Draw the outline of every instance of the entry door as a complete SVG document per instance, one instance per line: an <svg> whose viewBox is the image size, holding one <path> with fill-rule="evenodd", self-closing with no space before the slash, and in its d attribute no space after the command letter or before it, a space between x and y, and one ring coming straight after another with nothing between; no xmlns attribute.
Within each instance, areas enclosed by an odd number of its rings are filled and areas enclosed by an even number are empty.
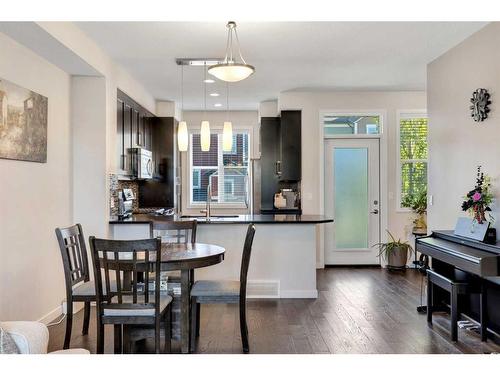
<svg viewBox="0 0 500 375"><path fill-rule="evenodd" d="M328 217L333 217L335 222L325 225L325 265L365 265L380 264L377 247L373 247L380 241L380 237L379 156L379 139L333 139L325 141L325 212Z"/></svg>

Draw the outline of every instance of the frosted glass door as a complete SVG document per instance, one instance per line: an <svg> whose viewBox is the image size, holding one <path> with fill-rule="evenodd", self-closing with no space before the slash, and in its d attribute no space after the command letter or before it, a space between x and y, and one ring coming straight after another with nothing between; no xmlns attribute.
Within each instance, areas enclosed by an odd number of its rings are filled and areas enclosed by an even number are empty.
<svg viewBox="0 0 500 375"><path fill-rule="evenodd" d="M379 212L380 208L379 197L379 154L378 139L338 139L325 141L325 213L334 218L334 223L325 226L325 264L378 264L377 250L372 246L379 242Z"/></svg>
<svg viewBox="0 0 500 375"><path fill-rule="evenodd" d="M333 148L334 172L334 217L338 218L336 226L335 247L338 249L368 248L368 148Z"/></svg>

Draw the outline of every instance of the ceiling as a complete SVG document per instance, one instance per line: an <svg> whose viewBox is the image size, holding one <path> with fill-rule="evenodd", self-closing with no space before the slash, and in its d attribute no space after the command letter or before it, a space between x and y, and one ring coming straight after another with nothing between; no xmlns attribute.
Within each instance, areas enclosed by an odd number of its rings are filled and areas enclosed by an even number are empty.
<svg viewBox="0 0 500 375"><path fill-rule="evenodd" d="M247 22L238 23L238 32L243 56L248 63L256 67L256 73L242 82L230 84L230 109L257 109L260 101L278 98L279 92L296 90L426 90L426 64L434 59L484 26L484 22ZM178 22L77 22L76 24L116 61L126 69L158 99L180 101L180 67L175 64L175 57L224 57L227 30L224 23ZM203 67L184 67L184 109L203 110ZM225 109L225 83L218 81L207 85L207 93L218 92L220 97L207 97L207 110ZM218 108L214 107L215 102L223 105Z"/></svg>

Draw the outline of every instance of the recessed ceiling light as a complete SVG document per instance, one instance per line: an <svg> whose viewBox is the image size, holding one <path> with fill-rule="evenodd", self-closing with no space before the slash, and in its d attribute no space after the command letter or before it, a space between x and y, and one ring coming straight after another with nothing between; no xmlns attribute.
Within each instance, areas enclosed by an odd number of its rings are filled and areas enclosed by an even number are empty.
<svg viewBox="0 0 500 375"><path fill-rule="evenodd" d="M217 93L213 92L215 93L210 93L209 95L213 97L217 97L221 94Z"/></svg>
<svg viewBox="0 0 500 375"><path fill-rule="evenodd" d="M216 107L220 107L223 105L221 103L217 103L213 105Z"/></svg>
<svg viewBox="0 0 500 375"><path fill-rule="evenodd" d="M204 83L214 83L215 81L211 79L206 79L205 78Z"/></svg>

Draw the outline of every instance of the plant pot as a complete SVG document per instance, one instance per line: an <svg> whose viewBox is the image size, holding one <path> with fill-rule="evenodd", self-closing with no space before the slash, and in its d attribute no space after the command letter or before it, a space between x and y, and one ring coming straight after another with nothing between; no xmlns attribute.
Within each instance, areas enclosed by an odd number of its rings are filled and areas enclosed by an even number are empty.
<svg viewBox="0 0 500 375"><path fill-rule="evenodd" d="M427 232L426 213L421 213L423 214L417 214L417 215L416 219L412 222L414 223L413 230L414 233L425 233Z"/></svg>
<svg viewBox="0 0 500 375"><path fill-rule="evenodd" d="M408 249L406 248L402 248L398 247L391 251L388 255L387 259L388 265L388 267L393 268L404 268L406 265L408 258Z"/></svg>

